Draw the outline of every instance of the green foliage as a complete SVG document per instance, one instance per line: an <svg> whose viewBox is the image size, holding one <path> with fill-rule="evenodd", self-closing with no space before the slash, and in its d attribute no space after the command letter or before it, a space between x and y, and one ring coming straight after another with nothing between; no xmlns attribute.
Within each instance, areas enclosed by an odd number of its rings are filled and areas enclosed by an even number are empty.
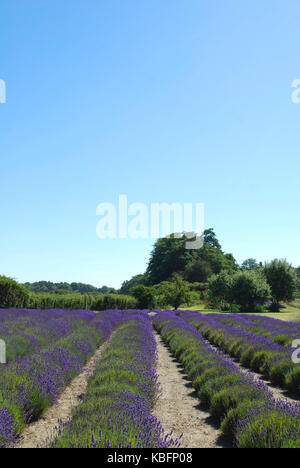
<svg viewBox="0 0 300 468"><path fill-rule="evenodd" d="M31 294L28 303L28 307L34 309L53 309L74 310L78 309L85 310L90 310L101 311L111 309L118 309L122 310L129 309L134 309L136 306L136 300L131 296L126 295L110 294L45 294L38 293L34 294Z"/></svg>
<svg viewBox="0 0 300 468"><path fill-rule="evenodd" d="M225 391L226 388L230 394L231 390L231 387L234 387L243 382L242 376L237 374L222 375L213 378L209 375L207 380L202 382L203 384L200 388L198 394L199 398L203 405L211 409L213 415L220 419L225 414L224 410L221 414L217 414L216 406L213 402L215 395L218 395L218 392Z"/></svg>
<svg viewBox="0 0 300 468"><path fill-rule="evenodd" d="M276 363L271 367L270 374L270 380L273 385L276 385L281 387L285 386L286 377L290 371L291 371L294 366L294 365L291 360L291 362L284 360Z"/></svg>
<svg viewBox="0 0 300 468"><path fill-rule="evenodd" d="M259 268L260 266L254 258L249 258L242 263L241 268L243 270L255 270Z"/></svg>
<svg viewBox="0 0 300 468"><path fill-rule="evenodd" d="M223 253L219 242L212 228L203 232L203 245L200 249L190 250L186 248L186 242L191 241L185 234L180 237L174 234L167 238L159 239L155 244L150 259L147 271L149 278L150 284L157 284L169 280L174 273L181 273L188 282L206 282L209 277L214 273L218 273L223 269L231 271L236 269L237 265L232 255ZM196 238L195 234L192 240Z"/></svg>
<svg viewBox="0 0 300 468"><path fill-rule="evenodd" d="M100 288L87 284L74 282L70 284L65 282L55 283L48 281L40 281L33 283L25 283L24 286L30 291L34 293L44 293L67 294L71 294L75 293L82 294L87 294L91 293L98 294L114 294L118 292L115 289L110 287L104 286Z"/></svg>
<svg viewBox="0 0 300 468"><path fill-rule="evenodd" d="M261 392L253 387L240 384L233 386L227 386L218 392L214 394L211 403L210 410L213 416L221 420L227 414L229 410L236 408L240 403L242 401L246 401L248 402L257 400L261 396Z"/></svg>
<svg viewBox="0 0 300 468"><path fill-rule="evenodd" d="M243 426L241 431L237 438L237 444L239 448L281 448L286 441L295 439L295 440L299 439L300 425L300 420L296 418L292 418L284 412L272 411L266 411L250 419L248 423L244 426Z"/></svg>
<svg viewBox="0 0 300 468"><path fill-rule="evenodd" d="M4 276L0 276L0 308L22 308L28 306L29 297L29 293L25 287L19 284L14 280L10 278Z"/></svg>
<svg viewBox="0 0 300 468"><path fill-rule="evenodd" d="M289 441L284 444L281 448L285 449L296 448L294 449L299 449L300 447L300 439L293 441Z"/></svg>
<svg viewBox="0 0 300 468"><path fill-rule="evenodd" d="M270 296L270 288L264 277L261 273L254 270L244 271L238 272L233 275L230 293L231 297L231 302L236 303L242 306L245 311L252 311L256 303L260 303L263 304Z"/></svg>
<svg viewBox="0 0 300 468"><path fill-rule="evenodd" d="M294 393L295 394L299 394L300 386L300 366L294 366L294 367L286 376L285 383L286 381L286 386L290 392Z"/></svg>
<svg viewBox="0 0 300 468"><path fill-rule="evenodd" d="M208 282L208 296L211 301L216 305L222 305L222 304L230 301L232 282L232 275L225 271L223 271L219 274L211 277Z"/></svg>
<svg viewBox="0 0 300 468"><path fill-rule="evenodd" d="M192 300L194 296L190 291L189 284L183 280L181 276L175 273L171 281L166 281L161 283L160 286L162 289L165 303L174 307L176 310L181 304L188 303Z"/></svg>
<svg viewBox="0 0 300 468"><path fill-rule="evenodd" d="M134 287L130 289L130 291L133 297L136 299L137 303L137 308L142 309L153 309L155 306L154 291L152 287L150 287L142 285L138 285Z"/></svg>
<svg viewBox="0 0 300 468"><path fill-rule="evenodd" d="M149 279L147 274L141 274L133 276L130 280L128 280L123 282L119 292L121 294L129 294L131 289L136 286L142 285L144 286L148 286L149 284Z"/></svg>
<svg viewBox="0 0 300 468"><path fill-rule="evenodd" d="M226 304L237 304L245 311L253 311L258 303L263 303L270 297L270 289L265 278L260 271L254 270L244 270L231 274L223 270L219 275L215 275L210 278L208 282L208 296L213 303L223 309L224 309Z"/></svg>
<svg viewBox="0 0 300 468"><path fill-rule="evenodd" d="M277 304L281 301L289 301L293 300L295 295L297 284L297 277L295 269L285 260L276 259L271 262L265 264L264 271L266 277L269 284L271 288L271 292L274 304Z"/></svg>
<svg viewBox="0 0 300 468"><path fill-rule="evenodd" d="M183 271L188 263L193 257L193 251L185 249L187 240L186 235L179 238L173 233L170 237L158 239L155 244L150 259L147 271L151 284L157 284L167 280L171 277L173 273Z"/></svg>
<svg viewBox="0 0 300 468"><path fill-rule="evenodd" d="M255 401L247 400L240 403L236 407L229 410L226 415L222 422L221 427L222 432L227 436L233 439L235 434L236 434L238 423L246 418L248 414L254 411L252 410L264 408L265 404L265 400L261 400Z"/></svg>

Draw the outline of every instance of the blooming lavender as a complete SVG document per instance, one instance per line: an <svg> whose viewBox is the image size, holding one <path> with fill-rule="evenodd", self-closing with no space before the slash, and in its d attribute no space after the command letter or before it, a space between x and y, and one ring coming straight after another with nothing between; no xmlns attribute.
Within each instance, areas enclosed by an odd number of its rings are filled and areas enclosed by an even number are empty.
<svg viewBox="0 0 300 468"><path fill-rule="evenodd" d="M194 326L212 343L233 357L237 359L245 366L257 372L260 372L274 384L288 389L294 393L300 395L300 366L296 366L292 361L292 354L294 350L290 344L296 338L300 338L299 329L299 324L296 325L291 322L287 324L273 319L265 319L257 316L241 317L235 314L210 314L206 315L191 311L182 311L177 314L190 324Z"/></svg>
<svg viewBox="0 0 300 468"><path fill-rule="evenodd" d="M0 367L0 408L1 412L0 423L0 442L4 447L21 433L27 423L38 419L48 406L55 402L59 395L70 382L81 370L83 366L96 350L110 335L121 319L121 313L118 311L107 313L94 314L93 312L79 311L68 312L64 311L46 311L11 310L0 312L1 339L6 339L12 346L16 341L16 337L27 338L26 344L33 342L34 346L22 348L24 352L10 357L8 364Z"/></svg>
<svg viewBox="0 0 300 468"><path fill-rule="evenodd" d="M161 425L152 414L152 407L154 403L158 385L155 368L157 359L156 346L150 319L146 311L128 311L123 313L123 322L108 345L96 369L95 374L90 380L88 390L81 405L75 411L72 420L64 429L56 442L54 447L99 448L152 448L175 447L180 445L180 441L172 439L172 434L165 434Z"/></svg>
<svg viewBox="0 0 300 468"><path fill-rule="evenodd" d="M300 438L300 403L291 404L281 400L276 400L263 382L255 380L251 373L245 374L240 369L229 357L217 349L211 347L208 341L196 329L192 323L198 324L197 318L200 314L192 312L184 313L180 312L176 314L170 311L166 311L158 314L154 319L154 325L168 344L171 350L183 365L197 392L201 402L207 406L212 414L221 422L221 426L224 433L231 436L234 444L238 447L248 448L271 447L281 447L289 440L296 440ZM219 339L219 323L208 317L208 327L215 339ZM273 342L269 342L274 346L278 346ZM200 323L205 319L201 316Z"/></svg>

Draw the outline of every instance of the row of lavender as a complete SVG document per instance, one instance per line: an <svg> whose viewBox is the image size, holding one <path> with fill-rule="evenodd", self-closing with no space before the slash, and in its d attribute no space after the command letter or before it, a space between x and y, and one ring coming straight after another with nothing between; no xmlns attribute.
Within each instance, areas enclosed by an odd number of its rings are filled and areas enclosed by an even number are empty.
<svg viewBox="0 0 300 468"><path fill-rule="evenodd" d="M300 365L296 365L292 360L292 356L295 349L290 346L293 340L300 338L299 328L299 324L289 323L285 323L272 319L254 316L247 318L240 317L236 315L216 314L203 315L196 312L180 311L179 316L192 325L203 334L205 338L231 356L237 359L246 367L256 372L260 372L275 385L277 385L288 390L296 395L300 395Z"/></svg>
<svg viewBox="0 0 300 468"><path fill-rule="evenodd" d="M146 313L135 311L128 311L123 313L123 321L121 325L112 337L104 352L101 360L97 366L94 376L90 379L87 392L81 404L74 412L72 419L66 426L61 428L61 433L54 444L54 448L152 448L175 447L179 445L179 440L172 440L171 435L165 434L160 424L152 414L152 407L154 403L158 385L155 368L157 359L156 346L150 319Z"/></svg>
<svg viewBox="0 0 300 468"><path fill-rule="evenodd" d="M198 394L200 400L221 423L221 428L226 435L231 437L236 446L242 448L271 448L282 447L289 443L296 444L300 437L300 404L292 405L280 400L275 401L268 389L261 381L255 380L251 374L246 374L225 355L211 347L204 337L196 330L194 326L170 311L158 313L154 320L154 325L170 348L172 352L183 365Z"/></svg>
<svg viewBox="0 0 300 468"><path fill-rule="evenodd" d="M277 344L289 347L291 346L293 341L300 338L300 322L284 322L280 320L264 316L253 315L227 314L211 314L211 318L213 318L217 321L226 325L230 325L236 328L268 338Z"/></svg>
<svg viewBox="0 0 300 468"><path fill-rule="evenodd" d="M46 409L53 403L68 384L79 372L98 347L110 336L112 329L118 325L121 319L121 312L108 312L97 315L92 312L82 311L67 312L59 311L2 310L0 314L0 338L8 344L8 364L1 366L0 373L0 446L4 447L12 443L22 432L27 424L39 418Z"/></svg>
<svg viewBox="0 0 300 468"><path fill-rule="evenodd" d="M11 309L6 310L2 309L0 312L0 339L4 340L6 344L6 361L9 363L21 357L27 356L35 352L39 352L43 349L75 331L81 327L86 325L88 321L94 319L94 313L83 311L76 311L67 313L60 310L45 310Z"/></svg>

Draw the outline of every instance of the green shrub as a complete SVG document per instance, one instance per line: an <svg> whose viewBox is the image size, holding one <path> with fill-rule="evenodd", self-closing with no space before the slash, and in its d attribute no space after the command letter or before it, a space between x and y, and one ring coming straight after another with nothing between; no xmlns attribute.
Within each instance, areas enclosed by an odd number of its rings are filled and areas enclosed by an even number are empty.
<svg viewBox="0 0 300 468"><path fill-rule="evenodd" d="M296 366L287 374L286 379L286 385L289 391L293 393L298 394L300 393L300 366Z"/></svg>
<svg viewBox="0 0 300 468"><path fill-rule="evenodd" d="M249 348L244 351L241 355L240 361L242 365L249 368L251 366L251 362L254 356L255 351L255 347L253 346L249 346Z"/></svg>
<svg viewBox="0 0 300 468"><path fill-rule="evenodd" d="M204 405L208 407L212 410L213 405L213 400L216 398L214 397L220 393L217 392L227 392L231 393L234 387L235 387L242 383L244 379L240 374L231 374L224 376L215 378L210 380L201 387L198 394L200 400ZM220 419L226 412L221 412L221 414L217 414L217 411L212 411L212 415Z"/></svg>
<svg viewBox="0 0 300 468"><path fill-rule="evenodd" d="M0 308L23 308L28 305L29 297L29 291L23 286L18 283L12 279L4 276L0 276Z"/></svg>
<svg viewBox="0 0 300 468"><path fill-rule="evenodd" d="M255 352L251 360L250 365L251 369L252 369L257 372L265 373L269 364L270 360L274 357L274 352L271 352L266 350L263 350Z"/></svg>
<svg viewBox="0 0 300 468"><path fill-rule="evenodd" d="M211 401L210 412L211 410L212 415L220 420L222 420L230 409L236 408L241 402L246 401L254 401L263 398L264 394L263 392L257 389L247 385L238 385L240 384L221 390L217 393L215 393Z"/></svg>
<svg viewBox="0 0 300 468"><path fill-rule="evenodd" d="M300 439L293 441L286 442L288 443L283 444L281 448L287 449L288 448L295 448L299 449L300 447Z"/></svg>
<svg viewBox="0 0 300 468"><path fill-rule="evenodd" d="M300 428L300 420L285 413L274 410L267 410L261 414L257 415L246 424L241 424L237 438L237 446L240 448L279 448L283 447L287 440L299 440Z"/></svg>
<svg viewBox="0 0 300 468"><path fill-rule="evenodd" d="M193 386L198 392L201 388L201 387L211 380L224 375L227 371L225 369L220 367L221 368L214 368L208 369L202 373L202 375L197 376L193 381Z"/></svg>
<svg viewBox="0 0 300 468"><path fill-rule="evenodd" d="M278 344L278 345L285 346L290 346L291 344L291 336L287 334L285 335L277 335L277 336L272 338L274 342Z"/></svg>
<svg viewBox="0 0 300 468"><path fill-rule="evenodd" d="M242 402L235 408L229 410L222 422L221 427L222 432L227 436L232 437L236 434L237 425L239 421L243 420L250 412L257 408L262 408L265 404L265 400L253 401L247 401Z"/></svg>
<svg viewBox="0 0 300 468"><path fill-rule="evenodd" d="M275 385L281 386L281 387L285 385L286 379L287 374L293 369L294 365L292 362L284 361L279 361L279 362L273 365L270 371L270 375L269 375L271 383Z"/></svg>

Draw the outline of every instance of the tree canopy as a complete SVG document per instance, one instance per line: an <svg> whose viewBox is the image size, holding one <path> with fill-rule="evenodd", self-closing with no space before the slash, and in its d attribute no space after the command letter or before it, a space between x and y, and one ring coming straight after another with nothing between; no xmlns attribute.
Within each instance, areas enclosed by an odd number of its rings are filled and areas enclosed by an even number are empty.
<svg viewBox="0 0 300 468"><path fill-rule="evenodd" d="M271 292L274 304L277 304L281 301L293 301L297 286L297 279L296 270L285 260L276 259L265 264L264 271L268 282L271 288Z"/></svg>
<svg viewBox="0 0 300 468"><path fill-rule="evenodd" d="M192 250L186 249L186 242L192 240L185 235L179 238L174 234L167 238L162 238L157 240L152 251L147 271L150 283L155 284L169 280L174 273L180 273L188 282L206 282L211 275L219 273L223 270L233 270L237 269L237 264L232 254L225 254L222 249L213 229L209 229L203 232L203 246L199 249Z"/></svg>

